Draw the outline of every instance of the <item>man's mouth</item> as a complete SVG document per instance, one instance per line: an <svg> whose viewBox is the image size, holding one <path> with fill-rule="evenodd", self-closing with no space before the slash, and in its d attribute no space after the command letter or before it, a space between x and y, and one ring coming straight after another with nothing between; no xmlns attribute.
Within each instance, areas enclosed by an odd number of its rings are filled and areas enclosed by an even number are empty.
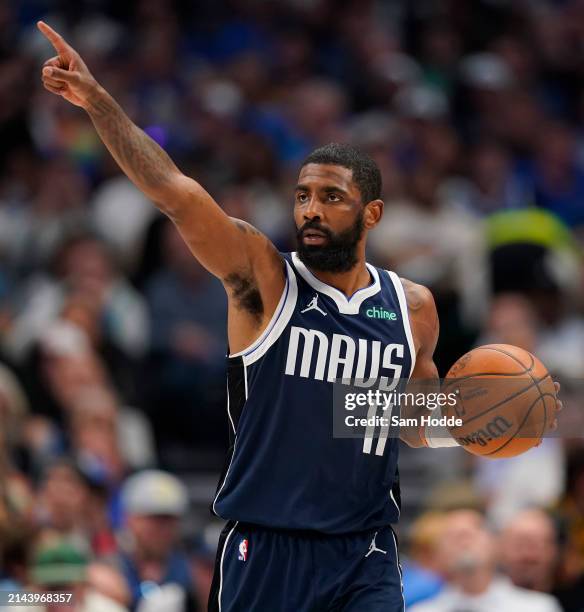
<svg viewBox="0 0 584 612"><path fill-rule="evenodd" d="M316 245L320 245L325 243L328 239L327 234L319 230L315 229L307 229L303 231L302 236L303 241L305 244Z"/></svg>

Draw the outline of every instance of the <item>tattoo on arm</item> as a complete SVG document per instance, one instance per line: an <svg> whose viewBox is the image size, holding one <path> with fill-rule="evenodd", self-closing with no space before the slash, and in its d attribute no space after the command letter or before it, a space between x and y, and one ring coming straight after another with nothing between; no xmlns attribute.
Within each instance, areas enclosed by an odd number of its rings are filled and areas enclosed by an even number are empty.
<svg viewBox="0 0 584 612"><path fill-rule="evenodd" d="M417 285L408 281L405 285L405 290L407 298L407 302L409 310L414 312L419 310L423 307L425 303L424 296L422 293L421 288Z"/></svg>
<svg viewBox="0 0 584 612"><path fill-rule="evenodd" d="M89 101L87 111L99 135L110 152L122 169L135 184L148 195L154 196L159 189L177 169L174 163L161 147L157 144L132 122L111 96L101 88Z"/></svg>

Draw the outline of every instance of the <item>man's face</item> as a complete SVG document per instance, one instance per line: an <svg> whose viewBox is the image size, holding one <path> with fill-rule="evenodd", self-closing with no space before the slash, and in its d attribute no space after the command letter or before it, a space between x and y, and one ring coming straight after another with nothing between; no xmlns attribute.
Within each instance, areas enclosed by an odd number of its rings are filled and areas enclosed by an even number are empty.
<svg viewBox="0 0 584 612"><path fill-rule="evenodd" d="M494 560L494 545L493 540L486 528L482 517L476 512L469 510L459 510L450 512L446 518L441 537L438 543L438 551L439 565L445 570L448 575L470 572L480 569L492 567Z"/></svg>
<svg viewBox="0 0 584 612"><path fill-rule="evenodd" d="M357 262L357 248L363 237L363 231L369 222L369 210L365 219L366 212L359 189L352 179L352 170L341 166L324 164L308 164L301 169L295 193L295 201L294 214L297 231L297 249L301 260L312 269L331 272L342 272L350 270Z"/></svg>
<svg viewBox="0 0 584 612"><path fill-rule="evenodd" d="M44 503L49 514L52 525L57 529L67 530L72 528L79 520L87 503L89 492L86 486L74 470L66 465L54 465L49 471L41 490Z"/></svg>
<svg viewBox="0 0 584 612"><path fill-rule="evenodd" d="M502 562L506 572L515 584L530 589L537 588L543 581L550 580L554 571L557 555L557 548L554 529L551 520L541 513L534 511L520 514L503 533L501 539L501 552Z"/></svg>
<svg viewBox="0 0 584 612"><path fill-rule="evenodd" d="M155 559L162 559L169 554L177 540L179 533L179 519L173 516L159 515L132 515L128 517L128 526L135 540L138 554L146 558Z"/></svg>

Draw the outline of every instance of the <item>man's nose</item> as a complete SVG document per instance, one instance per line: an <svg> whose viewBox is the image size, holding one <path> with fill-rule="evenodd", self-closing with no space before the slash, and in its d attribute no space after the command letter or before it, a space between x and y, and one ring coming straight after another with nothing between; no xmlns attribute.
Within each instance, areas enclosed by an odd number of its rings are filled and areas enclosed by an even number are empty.
<svg viewBox="0 0 584 612"><path fill-rule="evenodd" d="M307 206L305 207L303 216L307 221L320 220L322 217L322 209L321 204L317 197L312 197L309 202Z"/></svg>

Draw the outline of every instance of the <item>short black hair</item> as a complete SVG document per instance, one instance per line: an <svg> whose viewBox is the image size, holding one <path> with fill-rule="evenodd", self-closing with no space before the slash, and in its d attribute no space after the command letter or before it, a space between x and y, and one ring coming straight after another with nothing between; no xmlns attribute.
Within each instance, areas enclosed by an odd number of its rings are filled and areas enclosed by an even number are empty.
<svg viewBox="0 0 584 612"><path fill-rule="evenodd" d="M382 182L380 170L375 161L362 151L348 144L338 143L330 143L315 150L304 160L302 167L311 164L326 164L342 166L352 171L352 178L359 188L364 204L381 197Z"/></svg>

